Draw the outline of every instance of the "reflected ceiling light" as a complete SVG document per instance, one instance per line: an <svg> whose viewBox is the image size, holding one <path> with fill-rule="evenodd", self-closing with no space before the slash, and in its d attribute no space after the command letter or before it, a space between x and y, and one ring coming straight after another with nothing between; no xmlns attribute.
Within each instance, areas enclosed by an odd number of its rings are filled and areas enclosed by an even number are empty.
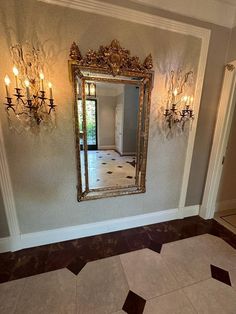
<svg viewBox="0 0 236 314"><path fill-rule="evenodd" d="M85 85L85 92L86 96L91 97L96 97L96 84L91 82L90 84L90 82L86 82Z"/></svg>

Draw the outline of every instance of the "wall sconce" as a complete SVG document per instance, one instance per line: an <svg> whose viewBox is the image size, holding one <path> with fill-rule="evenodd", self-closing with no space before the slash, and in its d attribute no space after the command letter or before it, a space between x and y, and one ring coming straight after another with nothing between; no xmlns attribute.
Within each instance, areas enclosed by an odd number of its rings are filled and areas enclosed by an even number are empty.
<svg viewBox="0 0 236 314"><path fill-rule="evenodd" d="M191 84L191 80L193 75L193 71L186 72L183 76L181 71L176 72L172 71L170 73L167 99L166 100L166 105L164 109L164 123L168 130L173 132L175 127L182 132L185 130L185 126L187 122L191 123L194 118L194 110L193 103L194 105L194 100L193 96L188 95L186 91L186 86Z"/></svg>
<svg viewBox="0 0 236 314"><path fill-rule="evenodd" d="M6 111L10 128L15 130L19 133L25 130L30 130L34 132L39 131L39 125L40 125L49 130L55 129L55 106L54 102L51 82L48 82L46 89L45 86L46 81L42 71L43 65L41 61L41 56L40 51L36 49L27 42L24 47L19 44L17 44L11 47L12 58L14 63L13 72L15 80L14 92L11 95L10 91L11 81L8 75L5 76L6 100L5 107L6 105ZM49 93L49 98L46 97L47 90Z"/></svg>

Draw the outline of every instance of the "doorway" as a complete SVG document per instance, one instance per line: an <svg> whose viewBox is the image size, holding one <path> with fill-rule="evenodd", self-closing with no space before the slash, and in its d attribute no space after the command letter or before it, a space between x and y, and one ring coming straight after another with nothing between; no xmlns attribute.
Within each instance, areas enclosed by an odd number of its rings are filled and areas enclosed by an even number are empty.
<svg viewBox="0 0 236 314"><path fill-rule="evenodd" d="M86 99L86 115L87 135L87 142L88 150L97 150L98 146L97 142L97 100L95 99ZM78 98L78 107L79 123L79 127L82 131L83 118L82 101L82 100Z"/></svg>
<svg viewBox="0 0 236 314"><path fill-rule="evenodd" d="M200 216L206 219L214 218L217 212L223 209L219 202L221 195L222 184L224 184L224 189L229 190L225 185L222 180L224 177L226 169L226 164L231 163L229 155L230 151L229 146L231 146L231 140L235 141L231 126L235 127L235 121L236 85L236 61L233 62L225 66L225 73L222 88L217 118L209 164L208 170L202 203L200 211ZM234 171L232 168L227 170L232 180ZM235 185L231 187L235 190Z"/></svg>
<svg viewBox="0 0 236 314"><path fill-rule="evenodd" d="M236 234L236 162L235 164L236 156L236 111L234 108L233 118L231 126L229 138L224 158L223 159L223 166L222 171L217 198L216 205L216 209L214 217L217 221Z"/></svg>

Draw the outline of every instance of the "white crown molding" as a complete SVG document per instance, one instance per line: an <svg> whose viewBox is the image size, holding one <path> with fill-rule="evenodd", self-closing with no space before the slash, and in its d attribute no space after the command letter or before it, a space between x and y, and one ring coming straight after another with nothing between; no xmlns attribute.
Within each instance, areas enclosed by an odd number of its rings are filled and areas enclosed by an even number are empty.
<svg viewBox="0 0 236 314"><path fill-rule="evenodd" d="M122 230L138 227L146 225L188 217L198 215L199 211L199 205L194 206L184 207L183 214L177 209L164 210L151 213L116 219L108 220L100 222L67 227L44 231L25 234L17 237L11 237L0 239L0 252L13 251L43 245L65 241L80 238L102 234Z"/></svg>
<svg viewBox="0 0 236 314"><path fill-rule="evenodd" d="M235 26L236 2L233 4L228 2L213 0L178 0L178 3L173 4L173 0L129 0L146 6L153 7L161 9L182 15L197 19L203 21L211 23L229 28L233 28Z"/></svg>
<svg viewBox="0 0 236 314"><path fill-rule="evenodd" d="M38 0L38 1L61 6L79 10L82 11L98 14L119 19L141 24L166 30L176 32L187 35L190 35L201 38L204 36L210 36L210 30L203 28L191 25L186 23L180 22L166 18L160 17L156 15L149 14L115 5L106 3L100 1L94 0Z"/></svg>
<svg viewBox="0 0 236 314"><path fill-rule="evenodd" d="M0 124L0 184L2 192L3 200L7 219L9 230L11 236L15 236L20 234L20 230L19 228L16 210L14 198L11 181L9 169L7 159L5 148L4 140L2 131L1 122Z"/></svg>

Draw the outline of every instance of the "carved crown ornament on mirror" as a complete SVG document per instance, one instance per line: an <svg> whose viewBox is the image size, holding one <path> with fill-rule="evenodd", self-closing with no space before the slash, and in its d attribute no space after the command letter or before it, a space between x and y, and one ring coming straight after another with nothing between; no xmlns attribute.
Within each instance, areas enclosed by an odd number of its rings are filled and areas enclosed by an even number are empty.
<svg viewBox="0 0 236 314"><path fill-rule="evenodd" d="M83 57L77 44L73 42L70 51L69 70L70 78L73 83L76 145L77 169L77 189L78 201L131 194L144 193L146 189L146 171L151 92L153 83L152 56L148 55L142 63L138 56L132 56L129 50L123 48L117 40L113 40L110 45L100 47L97 51L89 50Z"/></svg>

